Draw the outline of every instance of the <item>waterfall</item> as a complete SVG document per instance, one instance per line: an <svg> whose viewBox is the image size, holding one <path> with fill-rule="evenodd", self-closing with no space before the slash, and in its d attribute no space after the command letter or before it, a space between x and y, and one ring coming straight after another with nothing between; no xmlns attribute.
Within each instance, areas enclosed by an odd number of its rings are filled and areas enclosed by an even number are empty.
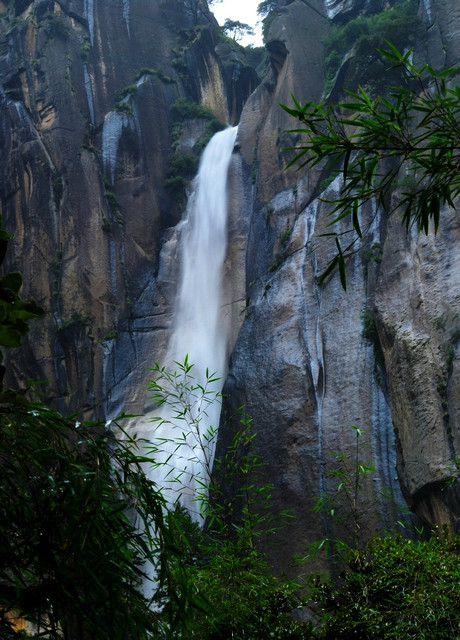
<svg viewBox="0 0 460 640"><path fill-rule="evenodd" d="M207 372L216 374L220 379L208 386L211 399L220 393L227 370L227 347L231 328L229 320L225 320L222 313L223 297L223 271L227 248L227 213L228 207L227 176L238 128L232 127L215 134L204 150L197 175L192 186L185 215L178 228L179 240L180 277L165 365L168 371L178 367L173 362L183 362L186 356L192 365L192 385L206 386ZM175 418L175 411L166 405L144 416L143 421L146 437L154 443L161 442L160 450L154 453L155 462L159 463L150 473L153 480L163 488L166 499L172 504L178 499L190 512L194 519L200 520L199 510L194 499L202 482L206 483L206 462L213 459L216 438L207 439L206 435L210 426L218 428L220 414L220 403L195 402L193 411L198 420L191 431L186 421Z"/></svg>
<svg viewBox="0 0 460 640"><path fill-rule="evenodd" d="M206 367L223 375L226 367L228 331L221 323L222 289L222 275L227 246L227 173L238 129L234 127L217 133L210 141L203 154L199 170L188 205L181 236L181 277L172 336L170 340L169 355L171 360L182 360L187 353L196 370L195 375L200 383L204 383Z"/></svg>

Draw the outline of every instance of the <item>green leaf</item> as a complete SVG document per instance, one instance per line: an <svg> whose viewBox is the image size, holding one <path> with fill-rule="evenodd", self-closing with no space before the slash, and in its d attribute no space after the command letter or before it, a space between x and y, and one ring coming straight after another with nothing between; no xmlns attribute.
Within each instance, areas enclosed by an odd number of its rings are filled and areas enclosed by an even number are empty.
<svg viewBox="0 0 460 640"><path fill-rule="evenodd" d="M0 280L0 285L3 289L7 289L17 295L22 287L23 281L21 274L18 272L11 272L4 275Z"/></svg>
<svg viewBox="0 0 460 640"><path fill-rule="evenodd" d="M352 213L352 219L353 227L358 235L358 236L361 240L363 236L361 230L359 222L358 213L358 208L359 204L357 199L356 198L353 202Z"/></svg>
<svg viewBox="0 0 460 640"><path fill-rule="evenodd" d="M340 258L337 254L328 264L328 265L324 271L318 278L318 284L321 285L323 284L325 280L336 267Z"/></svg>
<svg viewBox="0 0 460 640"><path fill-rule="evenodd" d="M0 329L0 345L7 348L16 348L21 346L22 341L23 333L11 327L1 326Z"/></svg>

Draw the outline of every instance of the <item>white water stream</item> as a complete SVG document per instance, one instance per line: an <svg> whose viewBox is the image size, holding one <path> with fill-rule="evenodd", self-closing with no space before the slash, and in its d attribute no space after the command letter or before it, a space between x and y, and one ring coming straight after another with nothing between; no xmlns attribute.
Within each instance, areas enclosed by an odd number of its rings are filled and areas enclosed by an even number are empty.
<svg viewBox="0 0 460 640"><path fill-rule="evenodd" d="M193 192L190 196L181 235L181 277L173 330L168 351L170 360L182 360L187 353L194 366L195 376L202 384L205 380L206 368L224 375L226 370L228 327L222 327L223 269L227 248L227 212L228 208L227 175L238 129L234 127L217 133L208 144L203 154Z"/></svg>
<svg viewBox="0 0 460 640"><path fill-rule="evenodd" d="M230 322L225 320L222 312L223 298L223 271L227 248L227 220L228 204L227 175L238 129L234 127L215 134L204 151L184 218L178 227L179 239L180 279L165 365L168 371L177 370L176 362L183 363L186 356L193 367L191 384L207 387L211 399L220 393L227 370ZM186 419L176 419L174 409L168 404L145 415L142 420L142 436L155 444L161 442L160 450L153 455L158 465L148 474L162 488L166 499L172 504L179 500L190 512L193 518L200 522L199 508L195 497L206 480L206 466L213 460L216 438L207 438L208 427L218 428L221 408L220 402L209 403L192 397L190 404L194 405L190 413L194 420L192 429ZM207 386L207 372L215 374L221 379Z"/></svg>

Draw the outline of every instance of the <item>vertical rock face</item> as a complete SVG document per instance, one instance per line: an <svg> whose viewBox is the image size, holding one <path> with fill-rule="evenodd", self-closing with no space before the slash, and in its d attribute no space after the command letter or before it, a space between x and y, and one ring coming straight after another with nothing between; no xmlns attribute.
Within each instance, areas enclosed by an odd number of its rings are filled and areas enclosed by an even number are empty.
<svg viewBox="0 0 460 640"><path fill-rule="evenodd" d="M354 466L355 425L363 430L361 458L372 462L379 471L368 480L362 500L364 538L399 521L398 506L406 502L425 523L447 522L454 530L458 528L459 501L456 460L459 452L458 409L459 288L460 274L457 246L458 223L454 212L444 211L443 228L436 236L406 235L397 219L385 220L371 210L362 213L363 219L374 220L369 233L347 267L347 293L342 291L337 273L319 288L315 279L334 254L334 246L319 235L327 230L327 208L317 195L327 199L338 186L333 182L325 191L321 171L282 171L287 159L280 150L299 139L283 132L298 125L277 107L278 103L291 104L290 91L301 101L321 99L325 77L323 38L329 27L327 17L343 23L363 10L383 11L378 2L303 2L295 0L280 8L271 26L266 45L271 57L271 70L244 107L240 127L241 152L247 165L246 180L253 182L253 207L248 240L248 309L234 349L226 388L229 414L242 403L253 418L260 454L267 466L264 480L275 483L278 508L291 508L296 517L279 540L276 554L281 560L319 537L340 535L340 529L311 512L312 498L333 490L339 481L332 475L338 464L332 453L345 453ZM415 55L422 64L427 58L438 69L458 63L457 48L453 43L458 34L459 17L442 2L420 3L418 13L426 28ZM382 499L385 487L393 493L393 500ZM341 88L336 83L332 92L339 96ZM339 73L335 83L344 81Z"/></svg>
<svg viewBox="0 0 460 640"><path fill-rule="evenodd" d="M14 251L9 254L10 267L18 266L24 275L25 296L33 295L47 311L46 321L33 326L26 349L10 356L10 382L24 385L29 378L49 380L44 393L62 410L88 410L111 415L122 408L138 410L144 394L143 383L152 360L161 356L169 319L168 291L157 278L164 231L179 220L181 207L164 185L171 172L175 115L170 106L179 99L204 105L223 126L238 118L244 101L257 82L256 73L244 67L243 81L231 75L214 51L218 42L217 23L203 2L125 0L115 4L97 0L61 2L37 0L0 6L0 59L1 81L0 196L5 226L15 235ZM191 145L207 134L206 120L199 119ZM179 148L189 130L178 123L174 131ZM226 100L231 93L238 95L238 105Z"/></svg>
<svg viewBox="0 0 460 640"><path fill-rule="evenodd" d="M458 483L450 483L457 473L456 460L459 451L458 398L458 363L460 298L459 293L460 264L457 250L459 227L456 215L445 210L442 228L437 236L418 237L406 236L396 220L391 223L389 239L385 244L375 300L378 324L389 383L389 396L398 444L398 470L402 486L412 508L429 522L446 522L455 530L458 526Z"/></svg>
<svg viewBox="0 0 460 640"><path fill-rule="evenodd" d="M396 218L388 220L371 208L361 213L371 229L347 267L348 290L345 294L335 274L320 288L316 278L335 250L321 234L328 230L326 198L339 188L323 166L310 171L284 170L290 154L281 150L298 143L297 125L278 105L291 103L291 92L301 101L322 99L326 77L324 41L332 20L341 24L360 13L383 11L387 4L376 0L299 0L281 2L267 37L269 67L259 87L240 50L234 57L218 39L215 20L200 0L142 0L65 2L17 0L12 8L0 4L0 70L1 74L0 197L5 226L16 235L8 261L23 272L26 290L47 310L47 320L34 324L25 350L9 355L10 381L24 386L29 378L48 380L44 394L60 409L112 416L121 410L142 411L148 366L165 353L176 282L177 245L174 230L182 208L172 187L184 178L171 170L189 157L216 125L211 114L223 124L236 123L242 110L238 136L239 152L234 154L230 175L230 247L226 263L234 331L229 375L226 386L228 414L242 404L253 418L265 480L274 484L275 506L290 509L296 517L280 536L273 558L280 566L318 537L342 535L340 528L311 511L312 499L336 487L334 452L346 454L352 472L356 461L372 463L378 471L366 477L359 505L362 537L392 526L400 518L397 505L405 500L427 523L446 522L456 529L459 510L456 458L459 454L460 265L457 247L459 229L455 214L446 210L438 236L405 235ZM425 0L417 5L424 32L414 53L417 63L428 59L437 70L457 63L460 11L445 0ZM340 97L351 62L338 73L331 93ZM206 116L189 103L207 106ZM380 497L387 490L394 495L391 501Z"/></svg>

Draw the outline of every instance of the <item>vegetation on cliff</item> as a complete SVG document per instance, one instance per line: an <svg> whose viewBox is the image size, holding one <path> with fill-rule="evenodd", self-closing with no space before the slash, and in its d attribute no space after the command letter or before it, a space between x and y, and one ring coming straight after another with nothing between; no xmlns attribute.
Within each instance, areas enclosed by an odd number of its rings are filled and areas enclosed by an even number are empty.
<svg viewBox="0 0 460 640"><path fill-rule="evenodd" d="M276 15L277 10L280 4L279 0L264 0L259 3L257 8L257 12L262 18L262 31L264 40L268 39L267 38L269 29Z"/></svg>
<svg viewBox="0 0 460 640"><path fill-rule="evenodd" d="M29 332L29 322L34 319L43 315L44 310L32 300L26 301L22 300L20 293L23 282L22 275L18 272L10 272L0 276L0 347L7 348L15 348L20 347L24 336ZM12 236L3 228L2 217L0 212L0 265L4 263L8 242ZM3 353L0 349L0 388L3 381L5 370L3 363Z"/></svg>
<svg viewBox="0 0 460 640"><path fill-rule="evenodd" d="M400 69L400 85L388 87L388 95L375 95L361 86L354 92L348 91L348 99L336 105L309 101L302 105L294 98L294 108L282 105L283 109L298 120L302 126L290 132L304 136L300 143L290 149L295 154L288 166L296 165L300 168L312 167L320 163L328 164L333 175L340 176L340 188L335 198L326 201L332 203L330 227L343 220L349 220L353 238L343 248L342 243L345 233L330 232L336 241L337 253L319 278L321 283L335 268L339 269L342 285L346 288L345 261L371 224L372 219L365 230L361 228L360 209L367 202L375 200L377 207L389 212L402 211L402 222L408 230L413 227L428 234L431 223L436 233L440 222L442 208L446 205L454 207L454 201L460 192L458 141L460 133L460 86L450 87L448 81L456 70L452 68L437 72L428 64L418 68L412 64L412 50L402 54L389 42L389 50L380 52L393 68Z"/></svg>
<svg viewBox="0 0 460 640"><path fill-rule="evenodd" d="M328 34L324 39L324 44L327 52L326 67L326 91L331 88L337 72L345 61L349 61L345 83L345 88L355 89L359 84L372 85L375 90L385 90L385 68L378 51L385 41L391 41L396 48L406 49L408 45L413 46L422 28L422 22L417 14L417 4L415 0L406 0L402 2L396 2L390 9L377 13L362 13L343 24L333 24Z"/></svg>

